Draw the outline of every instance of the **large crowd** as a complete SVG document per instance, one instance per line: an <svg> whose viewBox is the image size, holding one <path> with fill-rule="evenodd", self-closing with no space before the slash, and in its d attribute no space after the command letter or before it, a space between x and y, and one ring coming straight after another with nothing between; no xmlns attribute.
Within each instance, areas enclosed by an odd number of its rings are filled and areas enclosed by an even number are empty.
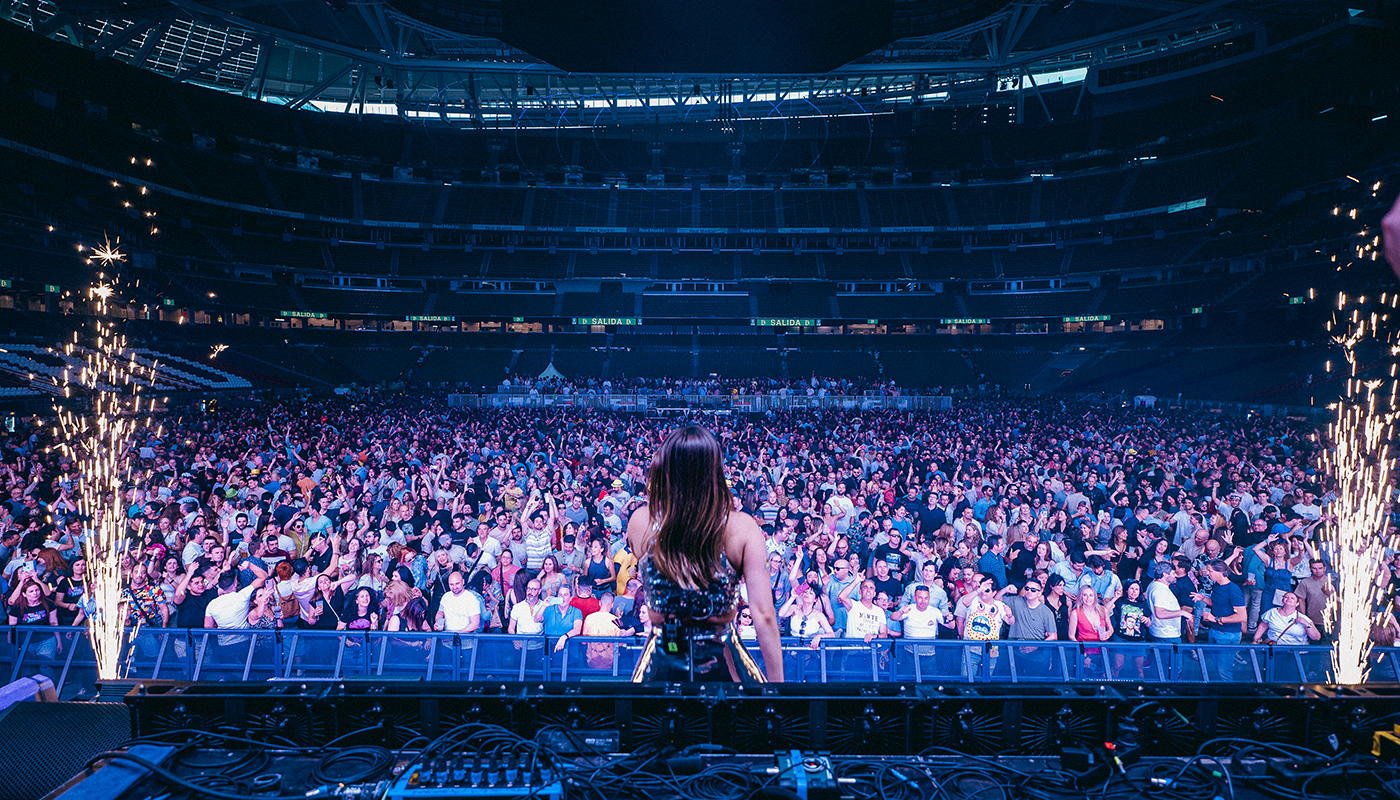
<svg viewBox="0 0 1400 800"><path fill-rule="evenodd" d="M948 412L798 411L709 419L722 444L736 508L753 515L767 534L769 575L784 633L815 647L823 638L1166 642L1266 642L1287 646L1326 641L1334 580L1319 535L1332 499L1318 464L1317 432L1299 421L993 399L961 404ZM628 516L645 501L645 476L653 451L676 421L608 411L462 409L422 396L380 394L261 403L167 416L131 444L124 596L131 626L233 629L295 627L324 630L440 631L540 635L561 649L571 637L645 635L651 623L624 530ZM3 589L10 625L80 625L89 611L82 540L91 531L76 472L37 424L0 441ZM741 635L753 635L742 606L737 620Z"/></svg>
<svg viewBox="0 0 1400 800"><path fill-rule="evenodd" d="M537 376L515 374L504 377L496 389L501 392L573 395L624 395L694 397L748 395L771 395L791 397L899 396L913 394L940 394L943 387L925 387L914 389L899 386L895 381L869 378L836 378L812 376L805 378L656 378L620 376L615 378L584 378L572 379L552 374Z"/></svg>

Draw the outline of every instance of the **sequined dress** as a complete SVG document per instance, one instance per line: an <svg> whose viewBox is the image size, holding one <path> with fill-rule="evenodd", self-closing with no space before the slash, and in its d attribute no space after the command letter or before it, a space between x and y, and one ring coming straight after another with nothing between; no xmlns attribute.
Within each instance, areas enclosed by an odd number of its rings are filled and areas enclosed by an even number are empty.
<svg viewBox="0 0 1400 800"><path fill-rule="evenodd" d="M742 644L732 621L717 625L713 617L734 617L739 591L737 574L723 554L718 569L707 586L696 589L683 587L658 572L649 553L639 560L638 573L646 592L648 608L665 620L655 624L633 672L632 681L733 681L748 685L766 682L764 675L751 655Z"/></svg>

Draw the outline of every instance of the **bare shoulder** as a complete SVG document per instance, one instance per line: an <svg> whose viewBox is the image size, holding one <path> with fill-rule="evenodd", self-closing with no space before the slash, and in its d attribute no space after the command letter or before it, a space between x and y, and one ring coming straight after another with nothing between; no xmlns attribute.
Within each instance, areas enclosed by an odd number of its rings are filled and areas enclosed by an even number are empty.
<svg viewBox="0 0 1400 800"><path fill-rule="evenodd" d="M732 567L742 573L748 557L763 559L766 549L763 532L753 517L746 513L735 511L730 514L726 528L724 550Z"/></svg>
<svg viewBox="0 0 1400 800"><path fill-rule="evenodd" d="M649 551L651 538L654 533L651 529L651 522L647 506L643 505L634 510L628 521L626 536L634 553L645 553Z"/></svg>

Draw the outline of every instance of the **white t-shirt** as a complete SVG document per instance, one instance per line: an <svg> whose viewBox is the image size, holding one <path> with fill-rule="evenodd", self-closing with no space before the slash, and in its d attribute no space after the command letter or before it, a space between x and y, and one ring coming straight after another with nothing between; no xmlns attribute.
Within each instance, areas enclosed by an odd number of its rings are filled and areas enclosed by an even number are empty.
<svg viewBox="0 0 1400 800"><path fill-rule="evenodd" d="M846 637L850 638L863 639L866 635L878 636L881 629L887 626L887 618L884 610L876 606L866 607L863 603L857 602L852 604L847 613Z"/></svg>
<svg viewBox="0 0 1400 800"><path fill-rule="evenodd" d="M481 543L482 552L480 556L479 565L487 569L494 569L497 565L499 556L503 549L501 542L493 536Z"/></svg>
<svg viewBox="0 0 1400 800"><path fill-rule="evenodd" d="M1151 636L1159 638L1173 638L1181 636L1182 617L1163 619L1157 617L1155 609L1159 607L1171 611L1180 611L1180 604L1169 586L1158 581L1153 581L1148 585L1147 596L1147 603L1153 612L1148 631Z"/></svg>
<svg viewBox="0 0 1400 800"><path fill-rule="evenodd" d="M293 559L299 553L300 547L296 539L283 533L278 535L278 548L288 553L293 554ZM273 566L273 562L269 561L269 566Z"/></svg>
<svg viewBox="0 0 1400 800"><path fill-rule="evenodd" d="M206 617L211 618L219 629L249 629L248 614L251 599L257 588L251 585L241 590L220 595L211 600L206 607ZM231 646L247 641L247 636L220 635L215 638L220 646Z"/></svg>
<svg viewBox="0 0 1400 800"><path fill-rule="evenodd" d="M937 584L930 583L926 584L918 582L907 585L899 604L912 607L914 603L914 593L919 586L925 586L929 592L929 608L936 608L942 611L948 611L950 607L949 599L945 590Z"/></svg>
<svg viewBox="0 0 1400 800"><path fill-rule="evenodd" d="M1268 636L1275 640L1276 644L1284 646L1299 646L1310 643L1304 623L1300 618L1302 614L1298 610L1291 615L1284 615L1279 608L1273 608L1264 614L1261 621L1268 626Z"/></svg>
<svg viewBox="0 0 1400 800"><path fill-rule="evenodd" d="M938 636L938 626L944 612L931 603L923 612L914 606L909 606L903 620L903 630L904 638L911 639L932 639Z"/></svg>
<svg viewBox="0 0 1400 800"><path fill-rule="evenodd" d="M206 608L206 616L212 619L219 629L244 629L249 627L248 614L251 598L257 588L251 585L241 590L220 595L210 601Z"/></svg>
<svg viewBox="0 0 1400 800"><path fill-rule="evenodd" d="M444 630L450 632L463 632L469 624L471 616L481 616L482 609L472 592L464 590L459 594L454 594L450 592L443 596L440 605L440 610L444 617Z"/></svg>
<svg viewBox="0 0 1400 800"><path fill-rule="evenodd" d="M622 520L615 512L609 513L605 512L601 519L602 525L610 531L614 535L619 535L622 531Z"/></svg>
<svg viewBox="0 0 1400 800"><path fill-rule="evenodd" d="M187 566L202 557L204 554L202 546L199 542L192 540L185 545L181 552L181 564Z"/></svg>
<svg viewBox="0 0 1400 800"><path fill-rule="evenodd" d="M1321 511L1319 506L1315 504L1300 503L1295 504L1292 508L1293 511L1309 521L1315 521L1320 519Z"/></svg>
<svg viewBox="0 0 1400 800"><path fill-rule="evenodd" d="M952 523L956 534L955 538L955 542L961 542L966 536L967 528L971 527L980 532L982 529L981 524L977 522L975 518L970 520L965 520L960 517Z"/></svg>
<svg viewBox="0 0 1400 800"><path fill-rule="evenodd" d="M543 629L543 624L535 620L535 610L530 607L529 603L523 601L515 604L510 613L510 619L515 622L515 634L520 635L532 635L541 633Z"/></svg>
<svg viewBox="0 0 1400 800"><path fill-rule="evenodd" d="M964 622L962 638L966 640L986 641L999 639L1002 627L1009 613L1007 606L1001 601L987 603L972 594L973 600L965 606L960 605L956 613Z"/></svg>
<svg viewBox="0 0 1400 800"><path fill-rule="evenodd" d="M814 637L823 631L819 619L824 613L814 608L812 613L804 616L801 612L794 613L789 619L791 635L805 640Z"/></svg>
<svg viewBox="0 0 1400 800"><path fill-rule="evenodd" d="M290 584L293 593L296 597L300 606L303 617L309 616L311 600L315 593L317 578L315 573L301 579L295 579L284 584Z"/></svg>
<svg viewBox="0 0 1400 800"><path fill-rule="evenodd" d="M835 521L835 528L838 533L846 533L855 517L855 508L853 503L846 495L834 495L825 502L838 512L844 512L844 515Z"/></svg>

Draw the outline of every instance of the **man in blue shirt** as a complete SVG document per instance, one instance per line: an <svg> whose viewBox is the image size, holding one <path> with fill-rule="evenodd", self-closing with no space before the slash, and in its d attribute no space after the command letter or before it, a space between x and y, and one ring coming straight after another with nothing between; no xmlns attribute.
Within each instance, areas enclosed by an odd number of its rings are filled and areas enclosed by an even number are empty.
<svg viewBox="0 0 1400 800"><path fill-rule="evenodd" d="M569 639L581 633L583 618L582 612L571 604L573 597L572 590L567 580L558 586L557 600L550 601L540 608L537 619L542 623L542 632L548 638L556 641L554 651L560 651L565 647Z"/></svg>
<svg viewBox="0 0 1400 800"><path fill-rule="evenodd" d="M987 537L987 551L979 558L978 571L984 575L995 580L997 589L1004 588L1007 584L1007 577L1002 553L1005 548L1003 536L993 534Z"/></svg>
<svg viewBox="0 0 1400 800"><path fill-rule="evenodd" d="M1102 604L1110 605L1116 602L1123 593L1123 586L1121 581L1113 570L1109 569L1109 563L1102 555L1094 554L1086 558L1086 569L1081 578L1080 586L1089 585L1093 587Z"/></svg>
<svg viewBox="0 0 1400 800"><path fill-rule="evenodd" d="M974 512L974 517L980 522L984 522L988 510L994 502L991 496L991 486L984 485L980 493L973 504Z"/></svg>

